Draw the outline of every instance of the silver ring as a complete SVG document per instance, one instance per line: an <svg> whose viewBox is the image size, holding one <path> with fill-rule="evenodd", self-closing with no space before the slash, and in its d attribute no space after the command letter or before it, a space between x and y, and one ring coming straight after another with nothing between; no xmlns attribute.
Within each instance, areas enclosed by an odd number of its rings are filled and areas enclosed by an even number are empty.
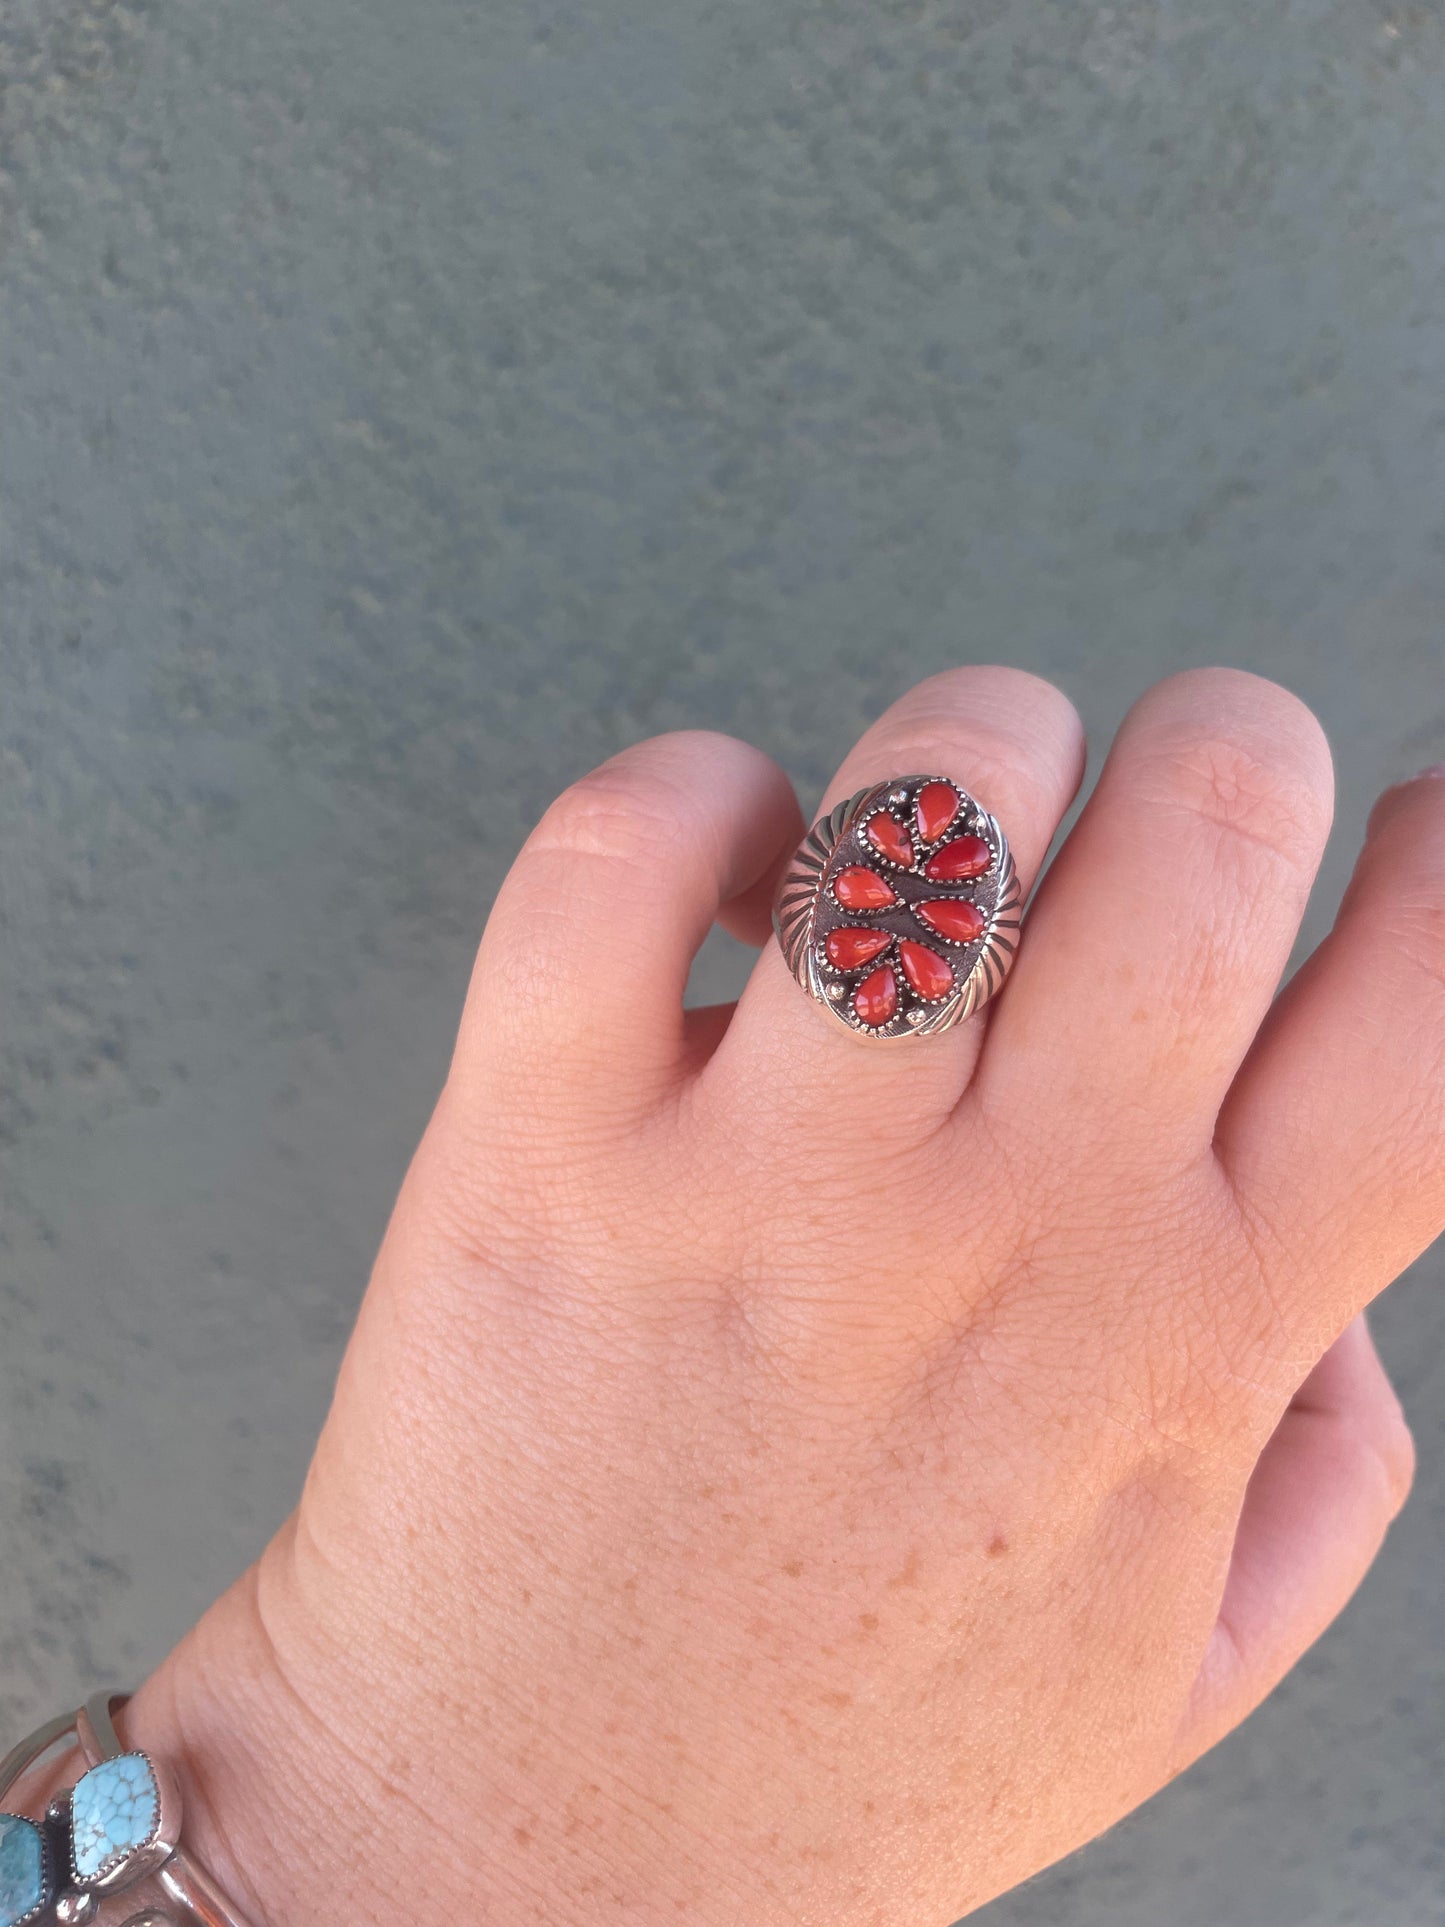
<svg viewBox="0 0 1445 1927"><path fill-rule="evenodd" d="M1021 897L1016 868L1002 826L960 785L945 776L912 775L867 786L815 822L783 875L774 903L773 922L784 957L801 987L840 1023L870 1040L937 1035L965 1019L997 992L1013 962L1019 932Z"/></svg>

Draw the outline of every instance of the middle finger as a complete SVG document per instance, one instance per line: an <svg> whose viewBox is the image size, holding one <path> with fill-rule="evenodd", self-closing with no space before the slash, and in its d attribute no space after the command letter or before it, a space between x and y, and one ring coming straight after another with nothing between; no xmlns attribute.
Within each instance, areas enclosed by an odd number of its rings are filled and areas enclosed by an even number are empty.
<svg viewBox="0 0 1445 1927"><path fill-rule="evenodd" d="M1243 671L1190 671L1161 682L1136 703L1119 732L1096 788L1041 888L969 1096L998 1116L1067 1119L1070 1138L1136 1143L1152 1155L1162 1131L1207 1148L1220 1106L1273 997L1292 948L1329 830L1334 786L1328 745L1314 715L1287 690Z"/></svg>

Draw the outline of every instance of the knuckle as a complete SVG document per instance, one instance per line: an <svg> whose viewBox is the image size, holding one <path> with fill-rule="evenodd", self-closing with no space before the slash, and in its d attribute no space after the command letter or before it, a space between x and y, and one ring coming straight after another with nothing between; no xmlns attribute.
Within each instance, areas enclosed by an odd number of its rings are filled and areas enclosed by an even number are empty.
<svg viewBox="0 0 1445 1927"><path fill-rule="evenodd" d="M1440 873L1397 897L1388 912L1380 934L1413 972L1422 978L1437 993L1445 993L1445 868Z"/></svg>
<svg viewBox="0 0 1445 1927"><path fill-rule="evenodd" d="M1356 1449L1374 1460L1380 1469L1389 1516L1396 1517L1406 1502L1414 1481L1416 1466L1416 1450L1413 1435L1395 1393L1387 1387L1384 1394L1368 1412L1363 1412L1355 1418L1353 1443Z"/></svg>
<svg viewBox="0 0 1445 1927"><path fill-rule="evenodd" d="M1229 733L1254 732L1262 739L1295 749L1296 753L1328 761L1329 749L1321 723L1307 704L1290 689L1252 671L1226 666L1207 666L1184 670L1164 679L1143 696L1135 709L1149 716Z"/></svg>
<svg viewBox="0 0 1445 1927"><path fill-rule="evenodd" d="M1402 1413L1397 1411L1394 1422L1389 1429L1388 1437L1380 1447L1381 1460L1387 1475L1394 1513L1398 1513L1406 1503L1414 1482L1417 1458L1413 1435Z"/></svg>
<svg viewBox="0 0 1445 1927"><path fill-rule="evenodd" d="M1053 770L1013 733L1001 725L971 721L965 735L955 710L922 708L909 719L906 734L889 742L888 753L892 766L933 772L960 781L985 807L1013 826L1040 806L1040 793L1052 789Z"/></svg>
<svg viewBox="0 0 1445 1927"><path fill-rule="evenodd" d="M1396 1514L1403 1508L1413 1487L1416 1472L1417 1456L1413 1434L1401 1414L1397 1424L1393 1427L1388 1448L1382 1456L1389 1476L1392 1500Z"/></svg>
<svg viewBox="0 0 1445 1927"><path fill-rule="evenodd" d="M1260 848L1293 869L1312 870L1329 832L1331 813L1330 791L1311 759L1292 753L1290 746L1264 745L1254 734L1225 730L1173 734L1158 746L1147 761L1144 780L1153 800L1202 824L1215 836Z"/></svg>
<svg viewBox="0 0 1445 1927"><path fill-rule="evenodd" d="M892 712L900 719L931 712L951 719L956 742L959 724L994 718L1005 720L1017 738L1064 735L1082 738L1083 727L1073 703L1056 685L1029 671L1011 665L971 666L941 671L919 682Z"/></svg>
<svg viewBox="0 0 1445 1927"><path fill-rule="evenodd" d="M1438 765L1406 780L1391 785L1376 799L1369 816L1366 835L1369 842L1381 837L1403 820L1408 824L1407 834L1413 836L1422 834L1432 839L1438 835L1445 815L1445 765Z"/></svg>
<svg viewBox="0 0 1445 1927"><path fill-rule="evenodd" d="M652 863L682 842L689 815L686 788L661 771L620 761L600 767L570 786L548 808L528 841L529 851L628 864Z"/></svg>

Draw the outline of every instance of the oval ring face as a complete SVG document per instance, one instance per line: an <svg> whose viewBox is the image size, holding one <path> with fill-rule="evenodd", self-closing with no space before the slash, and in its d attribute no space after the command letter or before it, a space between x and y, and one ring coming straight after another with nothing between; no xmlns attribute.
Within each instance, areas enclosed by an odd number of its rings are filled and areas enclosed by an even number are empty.
<svg viewBox="0 0 1445 1927"><path fill-rule="evenodd" d="M784 956L802 988L846 1027L871 1040L936 1034L965 1019L997 991L1013 959L1021 917L1017 873L1001 825L960 785L945 777L914 775L867 786L815 823L782 877L774 907L774 925Z"/></svg>

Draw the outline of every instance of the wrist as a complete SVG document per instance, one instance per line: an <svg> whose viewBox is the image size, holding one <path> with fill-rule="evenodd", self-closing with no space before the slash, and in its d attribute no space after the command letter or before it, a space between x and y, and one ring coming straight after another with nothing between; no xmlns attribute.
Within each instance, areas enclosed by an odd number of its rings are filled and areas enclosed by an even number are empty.
<svg viewBox="0 0 1445 1927"><path fill-rule="evenodd" d="M341 1916L361 1927L393 1927L398 1919L441 1917L459 1902L439 1831L397 1771L399 1735L383 1751L372 1728L375 1681L332 1679L355 1710L354 1726L344 1734L332 1714L334 1699L311 1694L308 1676L316 1655L298 1649L285 1596L288 1529L260 1562L223 1596L138 1691L122 1715L125 1742L169 1764L183 1786L185 1842L258 1927L315 1927L316 1921Z"/></svg>

